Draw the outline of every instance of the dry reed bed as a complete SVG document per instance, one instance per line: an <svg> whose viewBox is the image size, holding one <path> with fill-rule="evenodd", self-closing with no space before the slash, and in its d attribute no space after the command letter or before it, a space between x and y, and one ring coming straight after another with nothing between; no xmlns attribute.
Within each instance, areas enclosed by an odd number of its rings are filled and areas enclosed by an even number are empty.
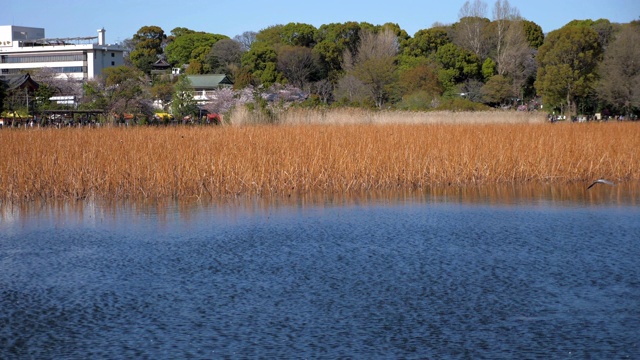
<svg viewBox="0 0 640 360"><path fill-rule="evenodd" d="M412 189L434 186L540 182L547 183L586 182L600 176L619 181L640 180L640 123L589 123L585 124L553 124L414 125L400 124L378 125L337 125L210 127L11 130L0 130L0 200L14 202L42 199L78 199L94 196L107 198L222 197L241 195L300 194L315 192L335 193L396 189Z"/></svg>
<svg viewBox="0 0 640 360"><path fill-rule="evenodd" d="M533 123L544 123L546 119L545 113L539 112L488 111L470 112L437 111L423 112L390 110L386 111L377 111L355 108L342 108L323 110L303 109L292 108L276 113L278 123L288 125L299 125L304 124L325 125L332 124L337 125L356 124L467 124L508 123L512 124ZM236 107L231 115L231 122L235 125L250 125L264 120L244 107Z"/></svg>

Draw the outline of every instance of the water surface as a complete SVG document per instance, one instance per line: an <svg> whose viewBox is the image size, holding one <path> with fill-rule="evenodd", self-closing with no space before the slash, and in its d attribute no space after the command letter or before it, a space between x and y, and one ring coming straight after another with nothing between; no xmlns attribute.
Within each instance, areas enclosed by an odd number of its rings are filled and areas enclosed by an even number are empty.
<svg viewBox="0 0 640 360"><path fill-rule="evenodd" d="M637 358L640 353L640 213L636 186L600 187L586 193L583 188L465 188L406 194L397 193L269 199L240 199L224 203L182 202L115 203L87 202L4 207L0 219L0 358L446 358L581 358Z"/></svg>

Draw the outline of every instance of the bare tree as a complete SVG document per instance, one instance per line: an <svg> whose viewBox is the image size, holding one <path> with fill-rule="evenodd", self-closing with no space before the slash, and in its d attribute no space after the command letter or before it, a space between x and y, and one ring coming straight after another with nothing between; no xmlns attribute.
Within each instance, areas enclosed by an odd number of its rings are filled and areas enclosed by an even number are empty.
<svg viewBox="0 0 640 360"><path fill-rule="evenodd" d="M277 68L287 79L292 85L301 89L306 85L312 73L316 70L316 66L312 50L310 48L299 46L288 46L284 45L279 50Z"/></svg>
<svg viewBox="0 0 640 360"><path fill-rule="evenodd" d="M395 33L388 27L377 33L370 31L363 31L360 36L360 42L354 57L349 51L345 51L343 58L343 68L351 75L355 77L368 87L376 106L381 107L387 98L389 91L388 87L392 84L395 79L396 73L395 57L399 48L398 39Z"/></svg>
<svg viewBox="0 0 640 360"><path fill-rule="evenodd" d="M508 0L497 0L494 5L493 12L493 19L496 24L496 62L498 65L498 74L504 75L505 71L501 66L504 61L504 57L506 52L505 48L512 44L505 43L508 30L513 27L523 27L520 22L521 18L518 8L511 7ZM510 40L514 39L513 33Z"/></svg>
<svg viewBox="0 0 640 360"><path fill-rule="evenodd" d="M347 74L339 80L337 84L334 92L334 96L336 100L340 101L344 99L351 103L358 102L362 102L371 96L370 89L361 81L354 76Z"/></svg>
<svg viewBox="0 0 640 360"><path fill-rule="evenodd" d="M82 95L82 82L74 79L67 75L56 72L52 69L47 67L38 69L32 71L31 75L33 79L39 83L46 85L54 91L54 95L74 96L78 96Z"/></svg>
<svg viewBox="0 0 640 360"><path fill-rule="evenodd" d="M459 11L459 21L456 26L454 40L456 44L471 51L479 57L483 59L486 54L487 49L484 30L489 22L486 18L487 4L481 0L475 0L472 2L467 0Z"/></svg>
<svg viewBox="0 0 640 360"><path fill-rule="evenodd" d="M313 93L316 94L323 103L328 103L330 99L333 92L334 87L332 83L327 79L322 79L313 83L311 87Z"/></svg>
<svg viewBox="0 0 640 360"><path fill-rule="evenodd" d="M605 52L604 57L599 69L601 79L597 87L597 91L600 98L625 111L630 114L632 108L636 108L640 107L640 63L637 58L640 58L640 27L636 25L626 25L609 45Z"/></svg>
<svg viewBox="0 0 640 360"><path fill-rule="evenodd" d="M536 71L536 67L534 55L535 51L529 47L529 43L524 32L522 21L516 20L511 22L505 34L503 44L501 48L501 53L499 53L498 74L508 76L512 81L512 96L519 97L522 89L528 78L534 75Z"/></svg>
<svg viewBox="0 0 640 360"><path fill-rule="evenodd" d="M242 44L235 40L227 39L222 39L215 43L205 58L205 60L210 68L209 71L216 73L223 73L229 75L233 78L235 78L236 72L240 67L241 63L241 58L244 51L242 49Z"/></svg>
<svg viewBox="0 0 640 360"><path fill-rule="evenodd" d="M257 33L253 31L246 31L239 35L237 35L232 39L238 42L242 45L242 50L244 51L248 51L253 43L256 41L256 37Z"/></svg>

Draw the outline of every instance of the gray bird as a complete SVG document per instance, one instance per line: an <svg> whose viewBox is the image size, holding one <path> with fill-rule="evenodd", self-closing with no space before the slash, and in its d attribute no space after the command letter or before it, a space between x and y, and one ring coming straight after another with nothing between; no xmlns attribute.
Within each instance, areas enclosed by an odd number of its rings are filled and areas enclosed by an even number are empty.
<svg viewBox="0 0 640 360"><path fill-rule="evenodd" d="M599 183L603 184L612 185L610 186L614 186L616 185L612 182L605 179L597 179L599 180L595 180L592 184L588 186L587 190L594 186L595 185Z"/></svg>

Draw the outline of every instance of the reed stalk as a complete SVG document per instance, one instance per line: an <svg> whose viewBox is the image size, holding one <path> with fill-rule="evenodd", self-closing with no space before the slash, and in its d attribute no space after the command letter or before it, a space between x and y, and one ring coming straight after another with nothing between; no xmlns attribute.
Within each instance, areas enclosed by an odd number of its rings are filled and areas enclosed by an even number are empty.
<svg viewBox="0 0 640 360"><path fill-rule="evenodd" d="M110 199L207 197L216 198L243 195L285 195L317 192L340 193L433 187L528 183L563 183L588 182L601 176L617 182L640 180L640 123L607 123L561 124L511 122L460 124L378 121L372 123L332 122L325 124L319 121L302 121L300 125L254 126L68 129L0 130L0 201L9 202L57 199L82 199L94 196Z"/></svg>

